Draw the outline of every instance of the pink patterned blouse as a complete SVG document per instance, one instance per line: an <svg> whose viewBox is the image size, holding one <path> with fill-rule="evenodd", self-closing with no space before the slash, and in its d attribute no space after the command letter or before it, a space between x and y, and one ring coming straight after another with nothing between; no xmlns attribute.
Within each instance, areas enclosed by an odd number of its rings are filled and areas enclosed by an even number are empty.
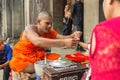
<svg viewBox="0 0 120 80"><path fill-rule="evenodd" d="M118 18L112 18L114 19L107 20L98 24L93 30L92 37L91 36L91 41L90 58L90 63L92 71L91 76L91 80L120 80L120 17L116 17ZM92 49L93 47L92 43L95 42L94 49ZM95 40L93 42L93 36Z"/></svg>

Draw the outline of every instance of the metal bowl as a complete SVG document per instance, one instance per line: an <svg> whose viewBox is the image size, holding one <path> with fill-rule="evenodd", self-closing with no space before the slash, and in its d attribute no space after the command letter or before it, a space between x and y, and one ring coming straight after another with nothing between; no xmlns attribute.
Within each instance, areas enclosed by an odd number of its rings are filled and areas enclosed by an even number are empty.
<svg viewBox="0 0 120 80"><path fill-rule="evenodd" d="M71 61L66 61L60 60L56 60L49 63L49 65L53 67L67 67L71 65L72 64Z"/></svg>

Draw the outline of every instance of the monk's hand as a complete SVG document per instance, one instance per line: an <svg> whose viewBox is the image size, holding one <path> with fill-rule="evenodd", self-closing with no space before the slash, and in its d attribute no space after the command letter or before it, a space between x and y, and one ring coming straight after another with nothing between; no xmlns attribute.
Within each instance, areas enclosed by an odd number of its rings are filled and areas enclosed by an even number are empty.
<svg viewBox="0 0 120 80"><path fill-rule="evenodd" d="M71 33L72 38L79 39L81 38L79 37L83 34L82 33L81 31L75 31L72 35Z"/></svg>
<svg viewBox="0 0 120 80"><path fill-rule="evenodd" d="M64 43L67 48L75 48L76 44L78 44L78 39L74 38L68 38L70 39L66 39L65 38Z"/></svg>

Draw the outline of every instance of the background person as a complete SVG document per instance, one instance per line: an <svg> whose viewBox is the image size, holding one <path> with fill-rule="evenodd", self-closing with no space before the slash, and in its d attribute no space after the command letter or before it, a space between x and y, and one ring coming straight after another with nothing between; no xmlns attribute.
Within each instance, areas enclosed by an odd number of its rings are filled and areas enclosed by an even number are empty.
<svg viewBox="0 0 120 80"><path fill-rule="evenodd" d="M9 61L11 60L12 56L12 49L9 44L6 43L6 45L2 39L1 37L0 39L0 69L3 69L3 80L9 80L10 72L11 70L9 66Z"/></svg>
<svg viewBox="0 0 120 80"><path fill-rule="evenodd" d="M75 47L75 46L77 42L78 39L79 41L80 33L79 31L67 36L64 36L57 33L52 27L52 18L51 14L45 11L43 11L39 13L37 21L37 25L32 25L26 26L25 30L23 32L20 37L19 41L14 45L13 50L13 56L11 62L10 60L10 65L11 69L15 72L34 73L35 72L34 68L34 64L36 61L43 60L44 58L45 53L44 48L59 46L65 46L69 48Z"/></svg>
<svg viewBox="0 0 120 80"><path fill-rule="evenodd" d="M65 5L64 12L63 25L64 29L63 27L63 35L70 35L72 33L73 29L72 25L73 23L70 10L70 5L66 4L68 5Z"/></svg>
<svg viewBox="0 0 120 80"><path fill-rule="evenodd" d="M83 29L84 17L83 19L84 15L84 8L83 4L81 0L76 0L74 4L73 4L71 8L72 20L73 18L74 31L81 31L82 33L81 38L80 36L80 41L84 42L83 37ZM79 45L77 45L75 49L76 51L80 51L78 50L83 51L85 50Z"/></svg>

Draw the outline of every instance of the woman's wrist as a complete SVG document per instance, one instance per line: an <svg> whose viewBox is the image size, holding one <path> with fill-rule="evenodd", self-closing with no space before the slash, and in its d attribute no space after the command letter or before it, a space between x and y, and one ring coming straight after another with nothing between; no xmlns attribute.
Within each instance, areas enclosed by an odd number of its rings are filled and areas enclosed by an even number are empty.
<svg viewBox="0 0 120 80"><path fill-rule="evenodd" d="M90 44L89 43L79 42L79 45L86 49L90 49Z"/></svg>

